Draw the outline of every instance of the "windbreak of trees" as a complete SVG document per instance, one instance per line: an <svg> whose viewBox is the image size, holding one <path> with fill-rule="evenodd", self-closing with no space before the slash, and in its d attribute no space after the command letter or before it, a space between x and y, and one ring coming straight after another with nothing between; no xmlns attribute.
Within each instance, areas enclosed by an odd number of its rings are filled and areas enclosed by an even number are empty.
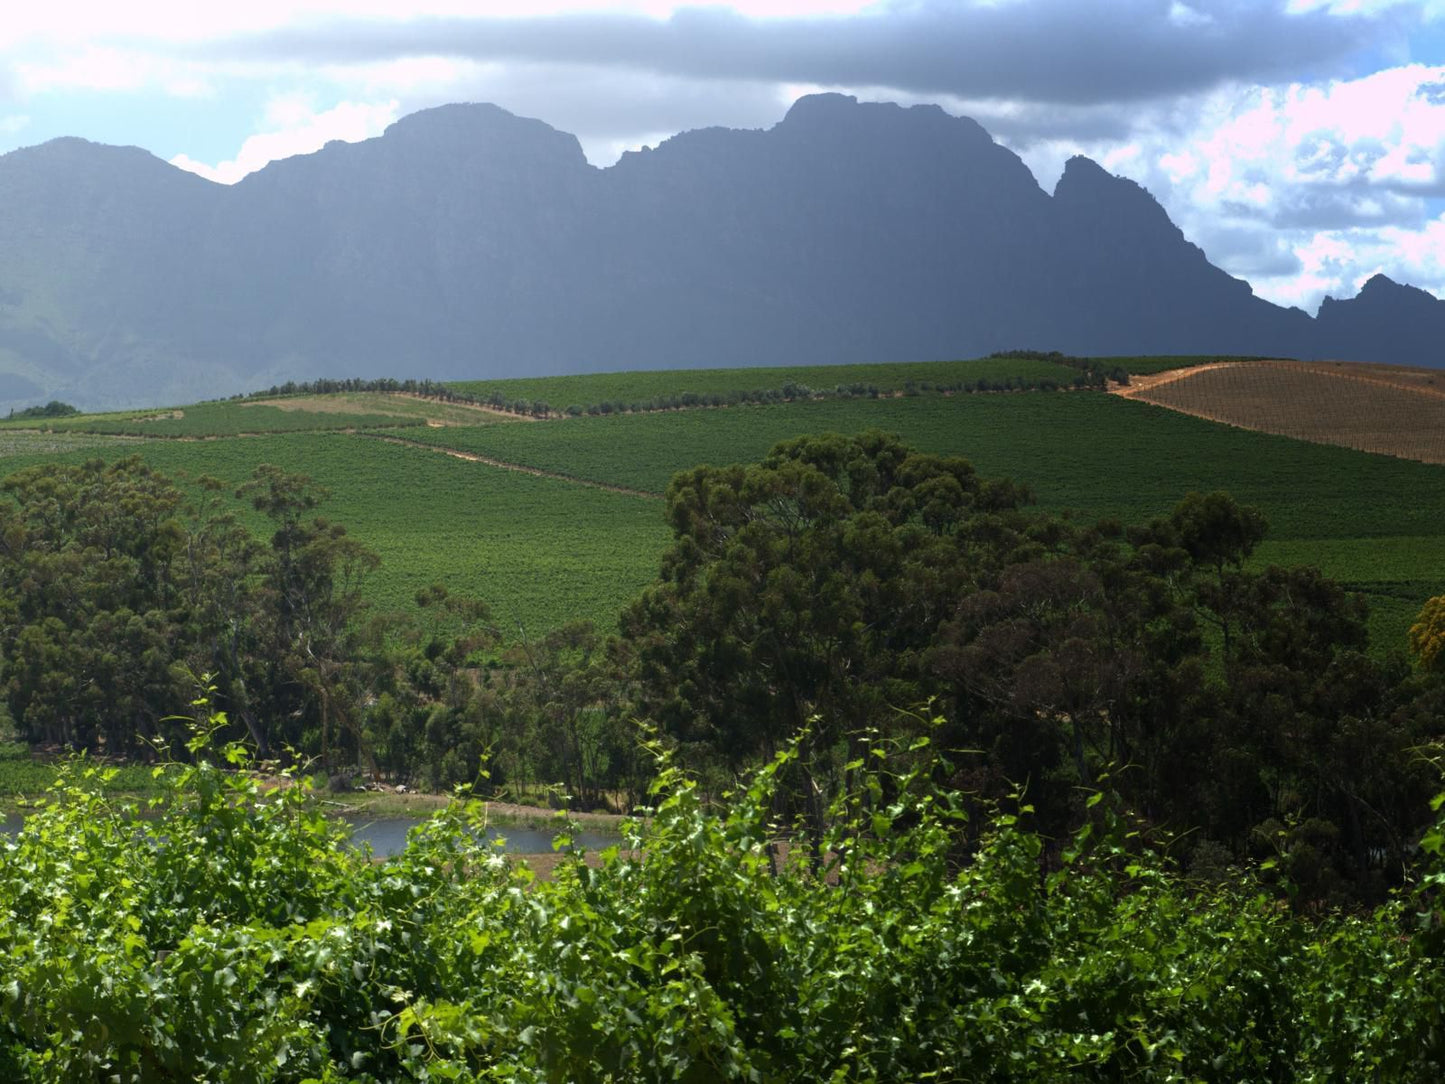
<svg viewBox="0 0 1445 1084"><path fill-rule="evenodd" d="M377 392L416 395L442 402L486 407L524 417L541 419L561 417L601 416L797 402L801 400L872 399L895 394L870 382L841 383L823 389L790 380L778 387L720 392L684 392L638 400L615 399L557 407L543 399L509 398L499 389L481 397L429 379L359 378L322 378L303 382L290 381L235 399L254 399L353 392ZM1028 351L991 356L1040 358L1072 366L1080 371L1070 380L1020 375L953 381L906 381L901 393L908 397L933 394L947 395L1023 391L1055 391L1073 389L1103 389L1109 380L1127 385L1129 375L1119 366L1106 369L1096 361Z"/></svg>

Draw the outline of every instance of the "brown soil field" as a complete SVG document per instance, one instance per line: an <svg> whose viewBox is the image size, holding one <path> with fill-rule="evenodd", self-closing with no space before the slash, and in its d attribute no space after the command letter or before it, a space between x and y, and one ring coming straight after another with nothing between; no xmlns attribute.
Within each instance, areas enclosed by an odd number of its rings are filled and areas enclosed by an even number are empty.
<svg viewBox="0 0 1445 1084"><path fill-rule="evenodd" d="M1117 394L1222 423L1300 439L1432 463L1445 463L1445 371L1405 367L1339 362L1262 361L1218 363L1134 378L1130 385L1117 389Z"/></svg>

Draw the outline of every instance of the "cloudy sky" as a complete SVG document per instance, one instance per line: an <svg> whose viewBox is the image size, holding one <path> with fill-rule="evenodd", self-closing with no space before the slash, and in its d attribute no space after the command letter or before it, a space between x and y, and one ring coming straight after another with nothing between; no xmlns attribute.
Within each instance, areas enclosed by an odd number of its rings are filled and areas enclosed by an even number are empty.
<svg viewBox="0 0 1445 1084"><path fill-rule="evenodd" d="M623 151L701 126L768 127L803 93L829 88L870 100L930 102L980 121L1051 189L1067 157L1080 152L1145 185L1210 258L1272 300L1314 310L1323 295L1350 296L1378 270L1445 296L1445 0L740 0L708 5L647 0L260 0L223 4L154 0L47 0L8 8L0 24L0 153L63 135L141 146L180 166L228 183L276 158L376 135L400 115L448 101L488 101L576 134L594 165L607 166Z"/></svg>

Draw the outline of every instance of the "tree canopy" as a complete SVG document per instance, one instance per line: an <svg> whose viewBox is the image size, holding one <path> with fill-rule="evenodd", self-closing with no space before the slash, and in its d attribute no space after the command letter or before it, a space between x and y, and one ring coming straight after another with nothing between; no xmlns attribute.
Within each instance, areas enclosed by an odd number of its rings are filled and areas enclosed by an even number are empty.
<svg viewBox="0 0 1445 1084"><path fill-rule="evenodd" d="M624 613L618 654L637 681L639 708L678 742L687 761L718 779L807 732L800 803L837 789L867 735L908 733L916 704L935 703L959 783L996 801L1024 783L1043 830L1063 834L1082 817L1082 796L1102 778L1161 831L1185 833L1187 851L1221 849L1237 861L1281 856L1314 896L1372 894L1401 876L1433 782L1427 765L1409 751L1441 736L1403 665L1367 656L1364 603L1314 570L1259 567L1249 559L1268 529L1261 514L1221 493L1186 494L1169 514L1127 530L1114 523L1089 524L1027 508L1025 493L1009 482L980 479L965 460L917 453L887 434L829 435L785 441L755 466L700 467L676 476L666 495L674 536L658 581Z"/></svg>

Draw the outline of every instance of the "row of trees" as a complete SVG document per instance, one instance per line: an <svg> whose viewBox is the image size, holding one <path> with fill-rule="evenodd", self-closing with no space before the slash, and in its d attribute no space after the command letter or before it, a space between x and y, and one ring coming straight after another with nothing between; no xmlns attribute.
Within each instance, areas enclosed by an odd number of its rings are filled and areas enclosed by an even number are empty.
<svg viewBox="0 0 1445 1084"><path fill-rule="evenodd" d="M250 399L357 392L383 392L416 395L444 402L480 406L532 418L593 416L785 403L799 400L877 398L894 394L873 383L854 381L819 389L793 380L773 388L735 389L724 392L683 392L637 400L612 399L572 404L561 410L543 399L511 398L498 388L479 396L430 379L358 378L322 378L304 382L290 381L250 395L233 397ZM1019 375L954 381L906 381L901 392L908 397L932 394L967 394L1034 390L1103 389L1109 380L1127 385L1128 373L1117 365L1107 367L1097 360L1023 351L994 356L1045 358L1080 370L1070 381Z"/></svg>
<svg viewBox="0 0 1445 1084"><path fill-rule="evenodd" d="M18 412L12 407L8 414L6 420L47 419L71 416L79 413L79 409L70 404L57 400L52 400L43 405L37 405L24 408Z"/></svg>

